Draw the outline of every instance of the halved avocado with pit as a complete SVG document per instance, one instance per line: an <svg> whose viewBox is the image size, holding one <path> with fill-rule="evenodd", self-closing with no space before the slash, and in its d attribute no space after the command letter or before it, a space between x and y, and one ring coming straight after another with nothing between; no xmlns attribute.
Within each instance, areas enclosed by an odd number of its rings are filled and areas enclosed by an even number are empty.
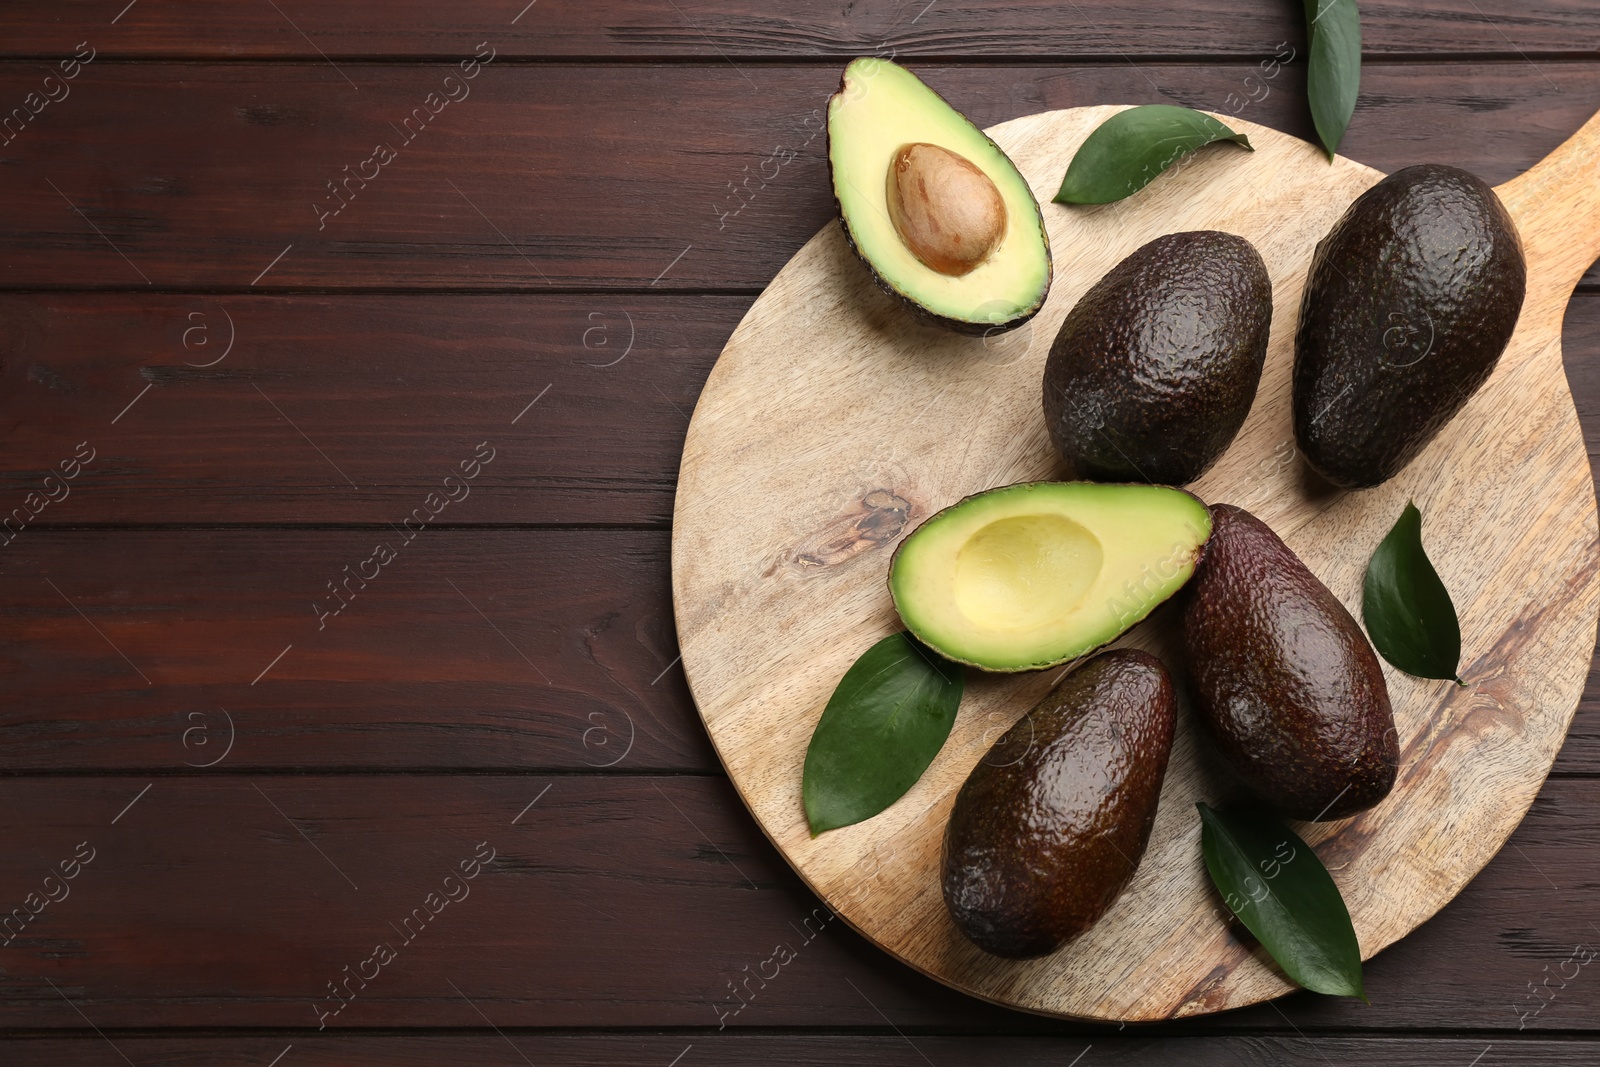
<svg viewBox="0 0 1600 1067"><path fill-rule="evenodd" d="M901 543L890 565L889 588L903 622L915 636L946 658L998 673L1031 670L1066 662L1113 640L1178 590L1192 574L1212 528L1207 506L1192 494L1164 486L1075 482L1034 482L1003 487L971 496L929 518Z"/></svg>
<svg viewBox="0 0 1600 1067"><path fill-rule="evenodd" d="M828 153L832 183L846 237L881 287L927 322L964 333L986 334L1015 328L1040 310L1053 276L1049 245L1038 203L1025 179L999 146L911 72L887 60L867 56L850 62L828 107Z"/></svg>

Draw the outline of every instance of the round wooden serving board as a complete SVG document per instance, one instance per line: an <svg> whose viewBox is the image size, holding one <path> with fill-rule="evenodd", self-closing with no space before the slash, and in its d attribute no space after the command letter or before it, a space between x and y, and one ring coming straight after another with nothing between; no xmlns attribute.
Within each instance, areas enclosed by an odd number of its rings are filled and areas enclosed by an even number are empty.
<svg viewBox="0 0 1600 1067"><path fill-rule="evenodd" d="M877 818L812 839L801 808L801 769L808 740L834 686L859 654L899 625L884 579L897 541L932 513L980 489L1062 475L1041 416L1041 368L1062 318L1091 284L1138 246L1166 232L1214 228L1247 236L1264 256L1274 283L1275 316L1266 368L1248 421L1221 461L1191 489L1207 501L1241 504L1270 524L1359 618L1360 584L1368 557L1411 498L1423 510L1425 542L1462 617L1464 688L1386 670L1403 749L1397 785L1385 803L1348 821L1300 827L1341 886L1366 958L1408 933L1452 899L1504 843L1535 797L1563 740L1590 665L1600 604L1595 497L1586 450L1561 362L1560 334L1567 297L1600 249L1600 115L1545 162L1498 190L1520 227L1529 263L1528 294L1516 335L1492 377L1454 421L1402 474L1378 489L1345 494L1319 485L1295 455L1289 404L1294 325L1312 249L1352 200L1382 174L1271 129L1219 116L1252 138L1256 152L1212 146L1120 204L1073 209L1048 202L1082 139L1119 107L1099 106L1028 115L988 131L1031 182L1048 226L1057 270L1047 304L1033 322L1009 334L974 339L919 326L876 288L831 224L786 265L733 333L699 399L682 458L672 545L674 598L684 666L698 707L727 771L765 832L826 904L879 946L921 971L975 996L1034 1012L1110 1020L1151 1020L1224 1010L1279 996L1292 988L1266 956L1230 935L1201 864L1196 804L1231 792L1184 709L1149 848L1129 888L1093 930L1051 957L1018 963L989 956L965 941L946 915L937 875L942 836L954 794L988 746L1059 678L1060 670L1004 677L973 672L951 737L916 787ZM1122 640L1155 650L1177 672L1170 611L1161 611Z"/></svg>

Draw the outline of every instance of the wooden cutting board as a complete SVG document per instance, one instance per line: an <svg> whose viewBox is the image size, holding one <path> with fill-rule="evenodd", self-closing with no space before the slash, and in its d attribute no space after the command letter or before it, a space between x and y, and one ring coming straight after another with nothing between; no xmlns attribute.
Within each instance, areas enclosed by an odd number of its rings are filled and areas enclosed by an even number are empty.
<svg viewBox="0 0 1600 1067"><path fill-rule="evenodd" d="M900 626L884 581L893 546L925 517L971 493L1009 483L1062 476L1041 416L1041 369L1061 320L1087 288L1136 247L1161 234L1209 227L1244 235L1261 251L1273 279L1276 318L1255 407L1229 451L1192 489L1206 501L1241 504L1269 523L1357 615L1365 562L1410 498L1423 510L1425 540L1462 620L1464 688L1386 671L1403 748L1397 787L1382 805L1343 822L1300 827L1339 883L1367 958L1429 919L1486 864L1524 816L1561 746L1589 669L1600 607L1596 507L1587 453L1561 362L1560 331L1570 291L1600 251L1600 114L1552 156L1498 190L1519 225L1529 264L1528 295L1516 334L1493 376L1448 428L1397 478L1373 491L1335 492L1308 475L1294 450L1289 401L1294 325L1312 249L1354 198L1383 175L1271 129L1219 115L1255 143L1255 154L1213 146L1122 203L1081 209L1047 203L1080 142L1118 106L1051 111L1003 123L988 132L1020 167L1044 208L1057 270L1047 304L1033 322L1009 334L973 339L919 326L876 288L832 224L803 246L756 302L729 340L698 401L682 459L673 530L673 592L684 666L701 715L732 780L767 835L830 908L896 958L969 994L1033 1012L1110 1020L1150 1020L1218 1011L1278 996L1292 989L1267 956L1231 935L1201 864L1196 800L1218 801L1232 790L1184 708L1149 850L1128 889L1091 932L1048 958L1015 963L987 955L964 940L947 917L937 876L941 839L955 792L986 748L1059 678L1059 670L1012 677L972 673L953 733L919 784L873 820L811 839L802 813L801 770L808 739L835 684L861 651ZM1169 610L1125 636L1180 670Z"/></svg>

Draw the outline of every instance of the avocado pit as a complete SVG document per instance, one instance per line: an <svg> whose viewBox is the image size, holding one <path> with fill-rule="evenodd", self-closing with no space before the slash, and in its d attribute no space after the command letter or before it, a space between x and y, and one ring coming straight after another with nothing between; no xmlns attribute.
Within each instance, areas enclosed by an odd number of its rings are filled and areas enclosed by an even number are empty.
<svg viewBox="0 0 1600 1067"><path fill-rule="evenodd" d="M1006 228L1006 204L993 180L966 158L938 145L920 142L905 144L892 157L887 173L887 206L893 226L908 249L927 267L951 277L966 275L986 260L999 244Z"/></svg>

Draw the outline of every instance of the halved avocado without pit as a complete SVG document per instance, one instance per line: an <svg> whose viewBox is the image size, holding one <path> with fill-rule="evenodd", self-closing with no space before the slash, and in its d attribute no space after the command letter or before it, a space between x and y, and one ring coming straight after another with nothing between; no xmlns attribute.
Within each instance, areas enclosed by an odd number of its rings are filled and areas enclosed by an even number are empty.
<svg viewBox="0 0 1600 1067"><path fill-rule="evenodd" d="M905 626L919 639L946 658L990 671L1011 672L1043 668L1070 660L1113 640L1178 590L1192 574L1212 530L1207 506L1189 492L1163 486L1080 482L1034 482L998 488L971 496L929 518L901 543L890 565L889 588Z"/></svg>
<svg viewBox="0 0 1600 1067"><path fill-rule="evenodd" d="M928 323L969 334L989 334L1021 325L1041 309L1052 275L1049 245L1038 203L1025 179L1004 152L977 127L909 71L887 60L866 56L850 62L828 108L828 154L832 184L846 237L881 287Z"/></svg>

